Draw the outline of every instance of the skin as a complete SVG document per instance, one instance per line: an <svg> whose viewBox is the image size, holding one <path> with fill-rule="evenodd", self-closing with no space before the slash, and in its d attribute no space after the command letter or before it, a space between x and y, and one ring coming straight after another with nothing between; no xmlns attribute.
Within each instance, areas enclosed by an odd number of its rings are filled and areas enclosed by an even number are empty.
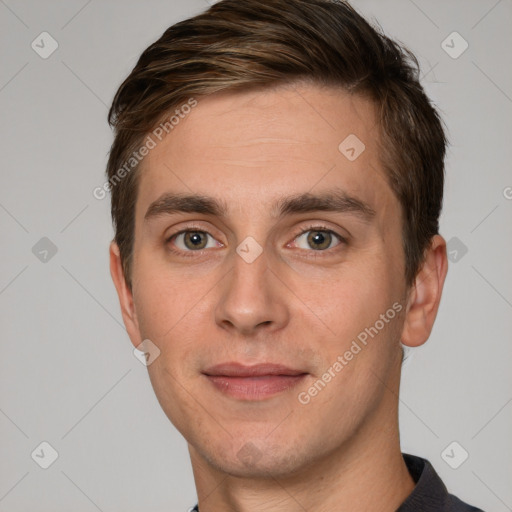
<svg viewBox="0 0 512 512"><path fill-rule="evenodd" d="M387 181L378 154L379 131L372 102L337 89L303 83L247 92L227 92L198 99L198 106L144 159L136 208L132 291L126 284L116 243L110 245L111 270L126 327L134 347L149 338L162 353L147 369L162 409L188 442L201 512L232 511L394 511L415 487L401 456L398 429L398 398L401 362L400 342L415 347L427 341L437 312L447 268L445 240L435 235L413 287L406 287L401 208ZM230 361L251 365L261 362L279 363L309 373L299 386L259 401L237 400L218 391L202 373L208 366ZM280 198L303 193L319 194L339 188L370 206L376 212L370 219L353 212L319 211L272 216L272 205ZM224 217L195 213L170 213L143 219L149 206L165 192L205 195L224 201L228 209ZM403 307L308 404L299 403L298 393L308 390L349 347L358 334L375 323L396 302ZM209 233L207 247L199 251L187 247L183 236L167 241L171 235L185 228ZM351 133L365 143L365 150L352 162L337 147ZM333 237L325 250L308 244L307 236L325 227L345 238L345 243ZM264 252L249 264L235 250L250 235Z"/></svg>

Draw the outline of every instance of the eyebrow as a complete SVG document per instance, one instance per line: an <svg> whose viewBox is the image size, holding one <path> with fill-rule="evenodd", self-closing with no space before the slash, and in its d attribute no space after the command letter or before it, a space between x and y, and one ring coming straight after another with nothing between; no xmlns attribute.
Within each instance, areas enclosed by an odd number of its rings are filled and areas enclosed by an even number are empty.
<svg viewBox="0 0 512 512"><path fill-rule="evenodd" d="M375 215L375 210L362 200L350 195L343 191L334 189L333 191L316 194L306 193L280 198L272 205L270 212L273 217L282 217L287 215L320 211L340 213L352 213L366 221L370 221ZM228 209L226 202L212 197L193 194L178 194L166 193L161 196L148 207L144 218L145 222L158 216L176 213L196 213L226 218Z"/></svg>

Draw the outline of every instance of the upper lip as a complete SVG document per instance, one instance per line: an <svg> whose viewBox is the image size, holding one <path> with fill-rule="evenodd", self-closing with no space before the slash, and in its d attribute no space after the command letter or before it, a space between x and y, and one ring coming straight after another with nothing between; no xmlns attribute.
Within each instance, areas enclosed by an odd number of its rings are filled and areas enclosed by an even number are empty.
<svg viewBox="0 0 512 512"><path fill-rule="evenodd" d="M203 373L209 376L243 377L248 377L272 375L276 376L281 375L289 376L300 375L308 373L302 370L293 369L280 364L266 363L262 363L248 366L235 362L230 362L228 363L223 363L210 367L203 371Z"/></svg>

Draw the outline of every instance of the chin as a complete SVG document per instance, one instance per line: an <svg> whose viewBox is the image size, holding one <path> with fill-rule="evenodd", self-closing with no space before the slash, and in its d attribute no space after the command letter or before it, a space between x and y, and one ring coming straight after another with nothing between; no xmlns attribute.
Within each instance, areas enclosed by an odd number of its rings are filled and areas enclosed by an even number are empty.
<svg viewBox="0 0 512 512"><path fill-rule="evenodd" d="M270 446L266 445L261 448L257 448L255 443L248 441L239 447L221 448L213 453L211 444L206 450L197 450L210 465L222 472L237 478L268 479L270 475L274 477L283 477L297 472L305 461L297 452L295 447L286 448L282 445Z"/></svg>

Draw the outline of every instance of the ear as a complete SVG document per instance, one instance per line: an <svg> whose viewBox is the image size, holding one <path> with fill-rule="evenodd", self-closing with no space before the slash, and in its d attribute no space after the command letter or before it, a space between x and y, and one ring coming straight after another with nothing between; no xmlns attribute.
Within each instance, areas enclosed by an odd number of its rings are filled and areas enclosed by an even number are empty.
<svg viewBox="0 0 512 512"><path fill-rule="evenodd" d="M132 343L136 348L142 342L136 313L132 293L126 282L122 266L119 248L115 242L111 242L109 251L110 255L110 272L118 295L123 319L125 326Z"/></svg>
<svg viewBox="0 0 512 512"><path fill-rule="evenodd" d="M416 347L425 343L430 335L437 313L441 298L444 283L448 268L445 239L439 235L435 235L432 239L431 244L426 251L424 263L419 271L411 288L408 300L404 325L401 340L405 346Z"/></svg>

